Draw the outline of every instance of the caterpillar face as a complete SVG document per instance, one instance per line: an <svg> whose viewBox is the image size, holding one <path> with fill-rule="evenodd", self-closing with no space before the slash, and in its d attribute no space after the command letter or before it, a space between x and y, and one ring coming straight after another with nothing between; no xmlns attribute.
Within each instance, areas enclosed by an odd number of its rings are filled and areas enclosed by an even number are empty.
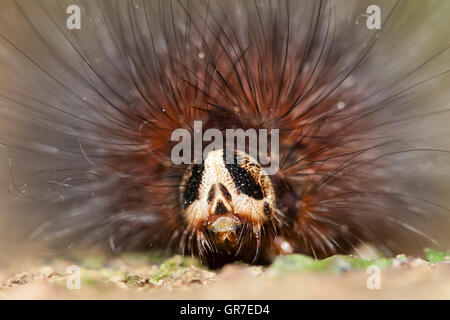
<svg viewBox="0 0 450 320"><path fill-rule="evenodd" d="M203 164L195 164L189 167L184 176L181 186L181 199L184 217L189 226L196 229L199 237L208 238L229 254L236 253L240 241L244 241L248 236L242 233L250 232L257 238L261 238L261 229L273 219L273 210L275 202L275 194L271 181L257 161L247 154L240 151L235 151L234 163L227 164L224 149L209 152Z"/></svg>

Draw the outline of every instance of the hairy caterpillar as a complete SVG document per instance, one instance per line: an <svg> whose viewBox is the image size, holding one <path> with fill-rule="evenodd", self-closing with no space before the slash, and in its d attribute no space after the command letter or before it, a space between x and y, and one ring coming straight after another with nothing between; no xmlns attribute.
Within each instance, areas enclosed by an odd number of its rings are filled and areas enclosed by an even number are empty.
<svg viewBox="0 0 450 320"><path fill-rule="evenodd" d="M281 252L302 252L318 258L356 250L359 243L369 242L386 254L417 250L427 246L445 245L448 238L448 178L449 158L448 99L450 95L448 18L450 6L446 1L269 1L144 0L124 1L16 1L0 3L0 143L2 147L4 231L68 247L73 244L109 246L113 250L166 248L172 252L197 255L213 266L236 260L262 264ZM223 161L223 149L209 154L202 165L174 164L171 157L173 131L182 127L192 133L194 121L202 121L205 129L279 129L279 170L275 175L263 176L258 160L236 151L236 155L246 163L230 166ZM374 2L381 8L381 29L368 29L360 15ZM81 29L68 30L66 8L72 4L81 7Z"/></svg>

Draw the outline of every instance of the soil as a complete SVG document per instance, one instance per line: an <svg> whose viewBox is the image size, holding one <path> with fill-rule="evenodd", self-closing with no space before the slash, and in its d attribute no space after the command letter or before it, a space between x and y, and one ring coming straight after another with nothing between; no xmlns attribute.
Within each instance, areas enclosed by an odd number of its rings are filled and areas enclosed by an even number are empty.
<svg viewBox="0 0 450 320"><path fill-rule="evenodd" d="M238 263L227 265L217 270L209 270L194 259L175 256L169 258L155 254L133 253L112 257L96 253L60 258L35 259L21 265L2 269L0 273L0 299L450 299L450 257L444 253L434 251L428 253L426 259L417 258L400 255L393 259L380 259L368 260L347 256L336 256L320 261L301 255L279 256L271 266L252 266Z"/></svg>

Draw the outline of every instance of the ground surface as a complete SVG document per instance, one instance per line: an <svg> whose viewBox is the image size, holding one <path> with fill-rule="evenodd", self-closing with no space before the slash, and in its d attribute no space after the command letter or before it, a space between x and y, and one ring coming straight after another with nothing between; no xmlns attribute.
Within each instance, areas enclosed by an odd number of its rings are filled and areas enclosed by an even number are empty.
<svg viewBox="0 0 450 320"><path fill-rule="evenodd" d="M270 267L252 266L237 264L228 265L218 270L208 270L193 259L176 256L167 259L163 256L133 253L112 257L107 257L96 254L87 254L55 259L34 260L22 266L23 270L18 273L11 270L3 270L0 274L0 299L7 299L334 299L338 298L351 299L436 299L450 299L450 256L442 252L428 251L426 260L401 255L394 259L365 260L346 256L335 256L319 262L303 255L294 255L279 257ZM69 289L77 286L77 274L80 275L80 289Z"/></svg>

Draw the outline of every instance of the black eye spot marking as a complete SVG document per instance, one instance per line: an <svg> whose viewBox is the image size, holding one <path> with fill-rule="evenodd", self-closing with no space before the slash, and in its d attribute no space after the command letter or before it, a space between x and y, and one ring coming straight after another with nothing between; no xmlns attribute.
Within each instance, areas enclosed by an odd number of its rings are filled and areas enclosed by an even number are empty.
<svg viewBox="0 0 450 320"><path fill-rule="evenodd" d="M270 216L272 214L272 210L268 202L265 202L264 207L264 212L266 216Z"/></svg>
<svg viewBox="0 0 450 320"><path fill-rule="evenodd" d="M218 202L215 209L215 214L220 215L220 214L224 214L228 213L228 211L224 205L221 201L218 201Z"/></svg>
<svg viewBox="0 0 450 320"><path fill-rule="evenodd" d="M214 199L215 193L215 185L212 185L208 193L207 202L208 203L212 203L210 202Z"/></svg>
<svg viewBox="0 0 450 320"><path fill-rule="evenodd" d="M198 199L199 191L199 187L201 183L202 179L202 175L204 170L204 166L202 165L196 164L192 166L191 171L191 175L186 183L183 195L183 205L184 209L185 209L197 199Z"/></svg>
<svg viewBox="0 0 450 320"><path fill-rule="evenodd" d="M225 186L221 183L220 182L219 186L222 193L225 198L229 201L233 200L231 195Z"/></svg>
<svg viewBox="0 0 450 320"><path fill-rule="evenodd" d="M225 164L226 167L231 176L238 191L256 199L259 200L263 199L263 193L260 185L256 182L251 174L243 168L237 164L237 159L235 154L234 164ZM226 159L224 155L224 160L226 163Z"/></svg>

